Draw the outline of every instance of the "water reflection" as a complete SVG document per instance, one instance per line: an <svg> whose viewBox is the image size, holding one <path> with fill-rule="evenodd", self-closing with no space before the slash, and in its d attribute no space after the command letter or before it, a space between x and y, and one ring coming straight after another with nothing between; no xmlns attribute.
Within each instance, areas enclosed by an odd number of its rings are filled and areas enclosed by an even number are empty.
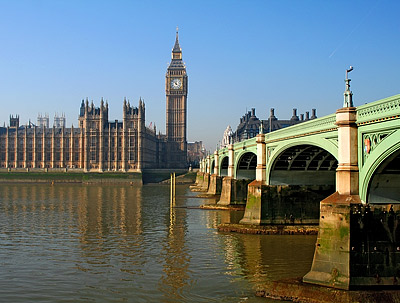
<svg viewBox="0 0 400 303"><path fill-rule="evenodd" d="M301 236L279 235L266 235L226 233L220 233L221 237L219 238L226 263L226 275L231 276L235 279L239 276L243 276L250 281L255 289L263 288L266 281L272 281L282 278L297 277L301 277L307 273L311 267L313 253L315 248L316 236L314 235ZM204 220L207 220L207 224L210 228L214 228L222 223L238 223L243 216L243 212L237 211L232 212L216 211L204 215Z"/></svg>
<svg viewBox="0 0 400 303"><path fill-rule="evenodd" d="M163 242L163 258L165 259L163 265L163 273L159 282L158 289L163 295L162 302L181 302L184 298L183 289L190 284L190 277L188 271L189 270L190 256L185 245L185 240L187 232L187 223L186 208L175 208L178 207L182 207L182 200L178 198L175 204L170 206L169 217L165 216L166 221L168 221L168 231Z"/></svg>
<svg viewBox="0 0 400 303"><path fill-rule="evenodd" d="M141 260L140 256L144 253L142 245L143 241L142 232L142 200L142 187L110 187L87 186L80 189L79 202L77 208L78 220L77 224L79 232L79 240L81 252L77 268L84 271L92 271L100 273L106 273L105 268L112 266L113 262L118 261L121 272L128 274L124 279L129 280L129 275L140 271Z"/></svg>
<svg viewBox="0 0 400 303"><path fill-rule="evenodd" d="M59 185L44 185L16 184L12 185L0 185L0 264L2 271L0 278L0 297L7 302L51 302L65 300L77 302L82 301L108 302L113 301L150 302L257 302L263 300L254 297L254 290L268 280L292 275L299 276L309 271L316 237L267 236L218 233L216 227L219 223L238 222L242 217L244 212L232 211L207 211L185 207L198 205L211 201L194 198L187 187L178 186L176 208L170 208L168 186L161 186Z"/></svg>

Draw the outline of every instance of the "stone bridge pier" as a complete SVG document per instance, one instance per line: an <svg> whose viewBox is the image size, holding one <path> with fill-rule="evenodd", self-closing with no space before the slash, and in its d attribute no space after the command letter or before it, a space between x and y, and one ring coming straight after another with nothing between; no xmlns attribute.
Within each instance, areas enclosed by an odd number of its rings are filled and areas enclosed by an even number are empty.
<svg viewBox="0 0 400 303"><path fill-rule="evenodd" d="M217 204L225 206L234 205L245 205L247 197L247 187L251 180L247 179L238 179L234 178L234 164L235 160L233 144L229 144L228 147L228 170L227 168L228 175L222 178L222 183L221 194L220 199Z"/></svg>
<svg viewBox="0 0 400 303"><path fill-rule="evenodd" d="M362 206L359 194L358 145L356 118L356 107L346 107L336 111L336 123L338 126L338 139L339 161L338 167L336 173L336 192L320 202L320 208L319 232L317 240L313 262L311 270L303 279L304 282L312 283L344 289L348 289L353 285L363 285L362 281L357 276L362 273L355 271L351 263L351 251L352 249L351 244L356 234L353 233L351 223L354 209L359 210ZM370 285L367 281L366 285Z"/></svg>
<svg viewBox="0 0 400 303"><path fill-rule="evenodd" d="M265 213L264 209L267 205L266 200L269 200L267 195L266 172L266 153L265 134L261 133L256 136L257 152L256 180L252 181L248 186L247 196L247 200L245 213L243 219L239 222L242 224L254 224L259 225L265 223L271 223L264 219L262 214Z"/></svg>
<svg viewBox="0 0 400 303"><path fill-rule="evenodd" d="M319 202L333 192L333 186L329 185L330 180L318 171L294 171L286 170L267 173L267 156L265 134L258 134L256 138L257 154L256 179L248 185L247 194L247 200L244 217L239 224L261 225L270 224L318 224L319 216ZM296 151L289 154L288 159L301 158L302 153L306 153L308 157L317 157L317 155L325 159L329 156L326 152L323 157L320 149L311 150L309 146L302 146ZM291 162L288 160L281 160L279 158L274 162ZM319 178L313 178L309 176L318 174ZM329 177L333 173L327 172ZM269 180L266 179L269 174Z"/></svg>
<svg viewBox="0 0 400 303"><path fill-rule="evenodd" d="M209 185L207 194L214 195L219 195L221 194L222 182L222 178L219 174L219 156L218 151L217 149L214 153L214 160L213 173L210 177Z"/></svg>
<svg viewBox="0 0 400 303"><path fill-rule="evenodd" d="M223 161L221 162L221 156L218 151L214 152L213 156L208 156L200 161L200 170L197 174L195 184L190 188L194 191L200 191L205 192L209 195L220 195L220 199L217 204L222 206L237 205L245 205L247 197L247 186L253 179L250 177L246 177L238 179L235 176L235 157L233 144L230 144L228 148L228 157L225 156Z"/></svg>
<svg viewBox="0 0 400 303"><path fill-rule="evenodd" d="M210 181L210 172L211 160L210 156L205 157L207 158L201 160L200 163L200 168L199 172L197 172L195 184L191 186L191 190L196 191L207 192L209 187Z"/></svg>

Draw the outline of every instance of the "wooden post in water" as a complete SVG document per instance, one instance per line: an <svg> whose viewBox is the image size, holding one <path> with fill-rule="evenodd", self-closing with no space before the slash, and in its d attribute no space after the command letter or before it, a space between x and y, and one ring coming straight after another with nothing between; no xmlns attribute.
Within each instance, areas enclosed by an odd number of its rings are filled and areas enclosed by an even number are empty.
<svg viewBox="0 0 400 303"><path fill-rule="evenodd" d="M174 171L173 176L173 202L175 205L176 195L176 176Z"/></svg>
<svg viewBox="0 0 400 303"><path fill-rule="evenodd" d="M175 172L170 174L170 201L171 207L175 204L176 188L176 179Z"/></svg>
<svg viewBox="0 0 400 303"><path fill-rule="evenodd" d="M170 174L170 205L172 208L173 198L173 176L171 172Z"/></svg>

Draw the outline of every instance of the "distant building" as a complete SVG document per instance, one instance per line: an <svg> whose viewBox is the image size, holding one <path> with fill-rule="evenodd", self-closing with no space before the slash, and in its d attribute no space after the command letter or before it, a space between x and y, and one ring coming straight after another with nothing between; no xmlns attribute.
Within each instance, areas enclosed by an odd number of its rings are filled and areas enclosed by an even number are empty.
<svg viewBox="0 0 400 303"><path fill-rule="evenodd" d="M275 117L273 107L270 111L270 115L267 120L261 120L257 118L255 112L255 108L252 108L250 112L249 110L245 115L240 118L240 122L235 132L232 133L231 138L233 143L242 141L254 137L259 133L261 124L262 123L263 132L267 133L290 126L310 120L316 118L316 109L312 109L312 113L311 118L308 112L297 117L297 109L293 109L292 117L288 120L281 120ZM224 132L224 138L226 133L228 129Z"/></svg>
<svg viewBox="0 0 400 303"><path fill-rule="evenodd" d="M229 124L228 126L224 132L223 139L222 138L221 148L223 148L229 145L230 143L231 138L233 134L232 128Z"/></svg>
<svg viewBox="0 0 400 303"><path fill-rule="evenodd" d="M200 159L204 158L206 155L206 151L203 145L203 141L198 141L194 142L190 142L187 144L188 154L188 161L190 166L194 168L200 167L199 166Z"/></svg>
<svg viewBox="0 0 400 303"><path fill-rule="evenodd" d="M54 122L53 126L57 128L67 127L66 126L66 121L65 114L63 114L60 116L57 115L59 114L55 114L54 121Z"/></svg>
<svg viewBox="0 0 400 303"><path fill-rule="evenodd" d="M37 126L42 128L46 127L44 128L49 128L49 118L48 114L46 114L43 116L42 114L38 114L37 121Z"/></svg>

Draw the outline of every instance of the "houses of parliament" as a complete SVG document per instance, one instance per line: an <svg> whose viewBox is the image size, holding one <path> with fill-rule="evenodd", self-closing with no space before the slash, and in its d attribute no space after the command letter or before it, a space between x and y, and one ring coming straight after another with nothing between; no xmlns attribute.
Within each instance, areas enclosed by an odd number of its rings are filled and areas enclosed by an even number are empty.
<svg viewBox="0 0 400 303"><path fill-rule="evenodd" d="M19 126L19 116L10 116L10 124L6 127L0 127L0 168L51 169L79 169L85 171L139 171L150 168L187 168L187 106L188 78L185 65L182 59L182 51L179 44L178 33L176 31L176 38L172 53L172 59L167 69L165 82L166 100L166 134L157 134L155 128L145 126L145 103L140 99L137 107L132 106L128 101L123 101L123 116L122 121L116 120L112 122L108 120L108 103L101 100L99 108L92 103L83 100L80 107L78 127L66 128L63 123L51 127L32 125Z"/></svg>

